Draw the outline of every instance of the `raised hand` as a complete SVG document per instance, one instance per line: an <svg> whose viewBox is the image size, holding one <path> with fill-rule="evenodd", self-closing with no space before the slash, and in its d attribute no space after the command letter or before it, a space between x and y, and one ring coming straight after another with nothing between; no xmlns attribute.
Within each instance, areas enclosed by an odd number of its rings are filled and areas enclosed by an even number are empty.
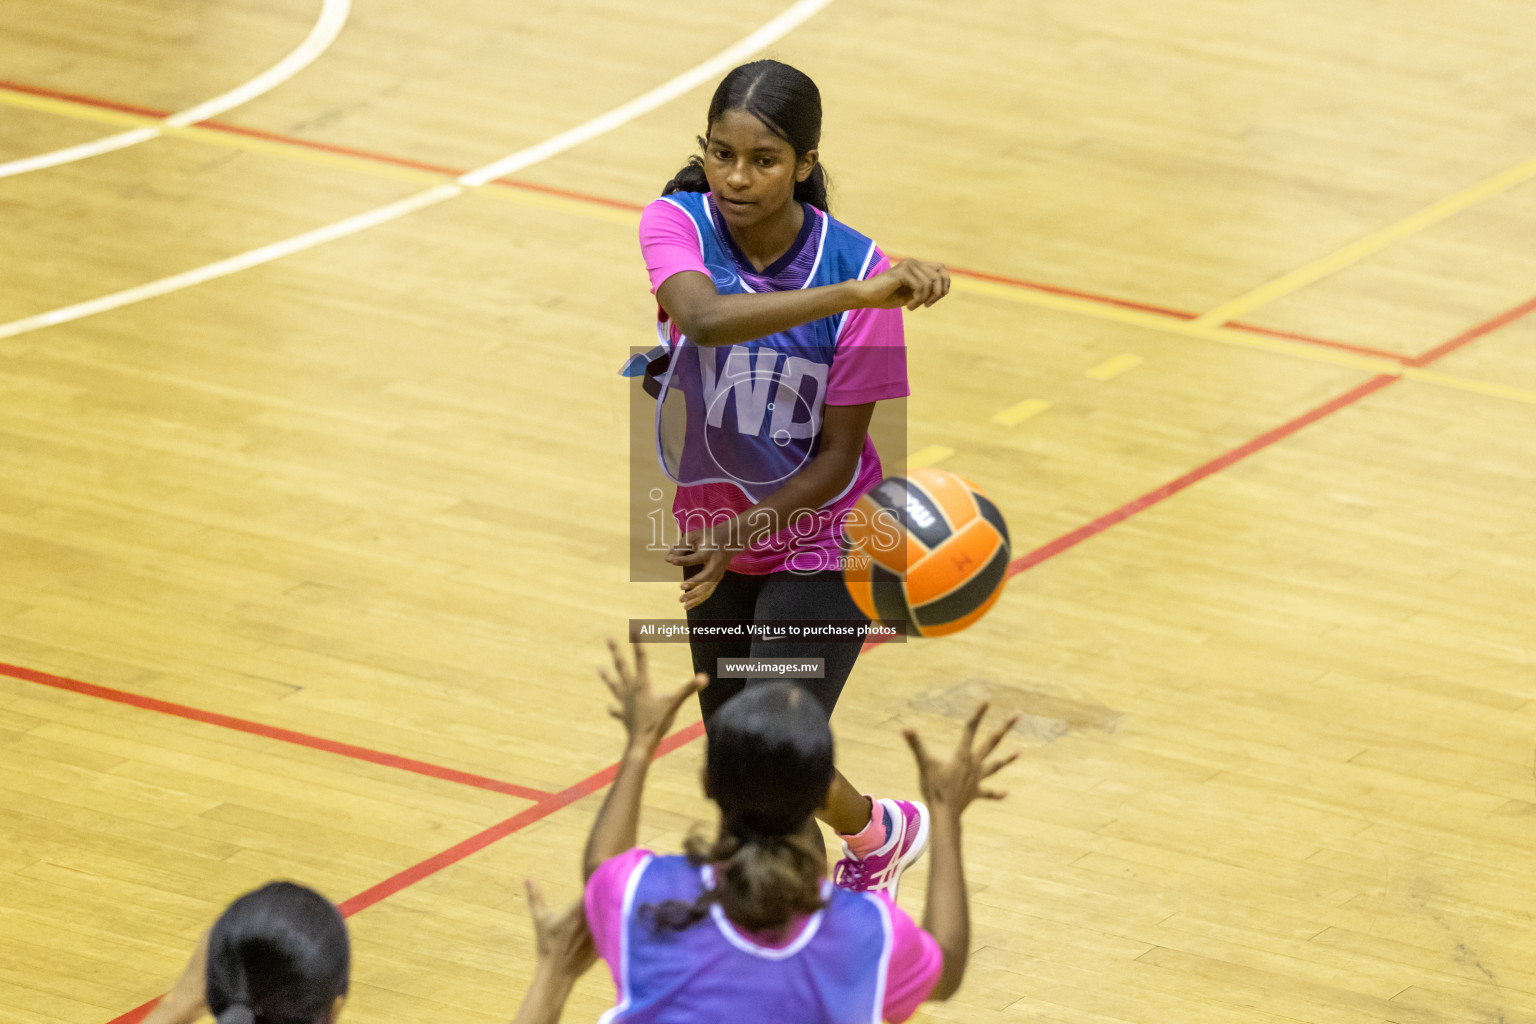
<svg viewBox="0 0 1536 1024"><path fill-rule="evenodd" d="M619 644L611 635L607 640L613 661L613 672L600 666L599 675L617 702L608 712L623 724L628 736L630 749L653 753L668 731L683 702L708 684L708 676L700 672L672 694L660 695L653 693L649 679L646 653L636 634L632 632L630 637L634 658L633 670L627 665Z"/></svg>
<svg viewBox="0 0 1536 1024"><path fill-rule="evenodd" d="M203 933L191 957L174 986L156 1005L144 1019L144 1024L192 1024L207 1013L206 1001L207 959L211 930Z"/></svg>
<svg viewBox="0 0 1536 1024"><path fill-rule="evenodd" d="M550 911L537 884L531 879L525 879L525 888L529 911L533 922L538 956L541 966L547 963L550 970L559 976L573 980L581 976L596 960L597 952L587 924L582 901L576 900L557 913Z"/></svg>
<svg viewBox="0 0 1536 1024"><path fill-rule="evenodd" d="M990 706L983 702L965 725L953 759L943 761L928 755L921 739L913 729L904 730L904 735L916 758L922 795L932 809L949 811L957 815L976 799L998 800L1006 796L1005 792L982 787L983 782L1018 758L1018 752L988 763L988 759L1018 720L1018 716L1012 717L978 746L976 738L979 727Z"/></svg>
<svg viewBox="0 0 1536 1024"><path fill-rule="evenodd" d="M527 902L534 927L538 959L534 977L511 1024L557 1024L574 983L596 960L597 952L585 918L582 902L577 900L558 913L552 913L547 909L541 892L532 879L525 881Z"/></svg>

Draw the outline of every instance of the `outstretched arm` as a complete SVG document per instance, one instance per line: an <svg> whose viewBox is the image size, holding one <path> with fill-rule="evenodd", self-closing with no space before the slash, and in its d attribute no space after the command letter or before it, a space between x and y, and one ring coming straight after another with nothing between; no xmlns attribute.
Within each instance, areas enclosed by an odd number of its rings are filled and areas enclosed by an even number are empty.
<svg viewBox="0 0 1536 1024"><path fill-rule="evenodd" d="M207 956L209 933L204 932L192 956L172 989L166 993L143 1020L142 1024L190 1024L203 1016L208 1011L205 1004L206 994Z"/></svg>
<svg viewBox="0 0 1536 1024"><path fill-rule="evenodd" d="M970 942L968 903L961 850L960 814L975 799L1002 799L1006 793L980 787L981 783L1017 758L1018 752L989 764L985 762L1019 718L1013 717L977 748L975 736L988 707L984 702L967 723L953 759L946 762L929 757L918 734L909 729L904 734L917 759L921 789L932 816L929 881L923 927L939 944L943 957L943 970L929 998L945 1001L959 989L965 972Z"/></svg>
<svg viewBox="0 0 1536 1024"><path fill-rule="evenodd" d="M538 961L534 977L512 1024L557 1024L575 982L595 962L596 952L580 900L575 901L558 914L549 912L537 885L530 879L525 882L528 905L534 926Z"/></svg>
<svg viewBox="0 0 1536 1024"><path fill-rule="evenodd" d="M749 341L858 308L917 308L932 305L949 292L949 276L941 264L908 259L872 278L850 280L830 285L786 291L721 295L708 275L686 270L668 277L655 292L659 303L688 339L700 347L715 347Z"/></svg>
<svg viewBox="0 0 1536 1024"><path fill-rule="evenodd" d="M627 666L618 643L610 636L607 641L613 660L613 673L602 667L598 672L619 704L609 712L626 726L626 743L616 776L595 821L584 852L583 877L588 880L603 862L635 846L637 839L639 811L647 769L683 702L709 682L705 674L697 674L672 695L656 695L651 690L644 647L632 633L631 640L635 663L632 671Z"/></svg>

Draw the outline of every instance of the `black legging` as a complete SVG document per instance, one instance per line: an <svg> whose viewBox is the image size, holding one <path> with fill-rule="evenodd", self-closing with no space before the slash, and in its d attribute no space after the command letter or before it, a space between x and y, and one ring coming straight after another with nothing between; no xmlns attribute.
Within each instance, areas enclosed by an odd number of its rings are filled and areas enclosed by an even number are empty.
<svg viewBox="0 0 1536 1024"><path fill-rule="evenodd" d="M690 622L709 620L837 620L862 623L869 621L849 595L839 569L810 573L784 571L752 576L727 571L709 598L686 613ZM830 718L842 689L860 653L862 642L733 640L690 640L694 670L708 674L711 684L698 695L706 726L717 709L747 686L776 680L771 677L720 680L716 677L717 658L784 657L824 659L824 679L793 679L814 695ZM685 579L700 570L696 565L685 569Z"/></svg>

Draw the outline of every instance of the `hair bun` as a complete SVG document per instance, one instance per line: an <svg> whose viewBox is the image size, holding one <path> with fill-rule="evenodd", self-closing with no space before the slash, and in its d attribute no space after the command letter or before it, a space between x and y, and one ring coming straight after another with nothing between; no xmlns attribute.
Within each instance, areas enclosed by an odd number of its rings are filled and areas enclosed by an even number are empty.
<svg viewBox="0 0 1536 1024"><path fill-rule="evenodd" d="M250 1007L242 1003L231 1003L217 1018L218 1024L256 1024L256 1016Z"/></svg>

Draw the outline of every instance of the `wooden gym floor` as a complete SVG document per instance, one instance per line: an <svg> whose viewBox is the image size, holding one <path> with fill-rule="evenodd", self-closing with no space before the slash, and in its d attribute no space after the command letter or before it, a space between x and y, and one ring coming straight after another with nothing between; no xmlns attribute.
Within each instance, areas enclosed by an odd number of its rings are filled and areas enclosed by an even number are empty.
<svg viewBox="0 0 1536 1024"><path fill-rule="evenodd" d="M909 319L908 453L978 480L1010 519L1018 570L994 613L959 638L884 647L864 656L835 720L849 776L899 796L916 788L900 725L947 737L977 696L1025 713L1010 800L967 817L976 950L964 991L921 1018L974 1022L1316 1024L1536 1021L1536 666L1536 140L1536 20L1521 0L1446 3L809 0L420 4L386 0L0 0L0 777L0 1024L123 1022L171 981L200 932L231 897L273 876L309 881L355 913L354 1021L506 1020L532 970L521 878L573 898L578 852L619 741L592 668L629 617L675 615L675 587L628 581L627 389L613 371L653 316L634 237L636 212L684 160L721 70L758 51L798 64L821 84L836 212L892 250L957 267L953 297ZM692 708L649 790L643 841L670 849L708 812L695 786L701 747ZM566 1019L593 1020L612 995L600 970L581 984ZM662 679L683 678L686 648L657 650Z"/></svg>

